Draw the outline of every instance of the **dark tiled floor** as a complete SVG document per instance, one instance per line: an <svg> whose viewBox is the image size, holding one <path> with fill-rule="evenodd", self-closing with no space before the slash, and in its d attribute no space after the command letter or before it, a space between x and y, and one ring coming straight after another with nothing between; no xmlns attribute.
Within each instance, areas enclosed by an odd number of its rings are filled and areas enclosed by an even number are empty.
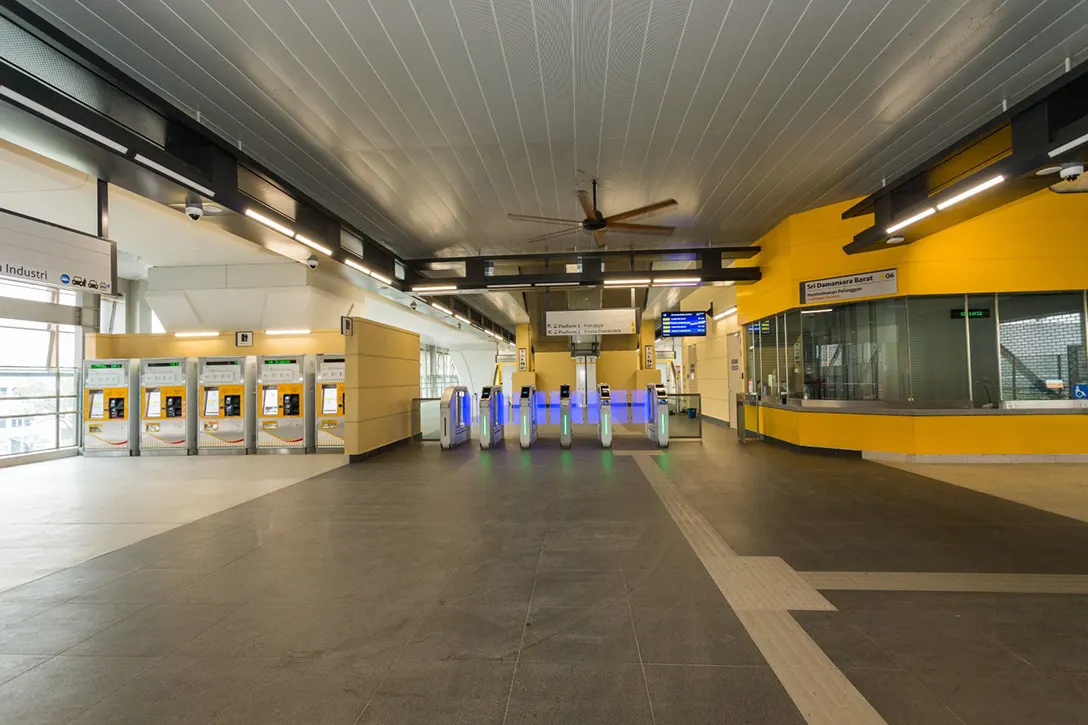
<svg viewBox="0 0 1088 725"><path fill-rule="evenodd" d="M804 719L633 461L578 440L569 452L544 439L533 451L406 447L359 465L330 472L0 595L0 723L263 723L453 723L794 724ZM799 455L762 445L739 446L725 431L706 425L704 443L678 443L656 462L739 555L780 556L797 570L1080 573L1088 569L1088 525L874 464ZM919 593L824 592L840 611L794 613L801 625L889 724L1088 723L1088 597ZM619 438L616 447L646 449L641 438Z"/></svg>

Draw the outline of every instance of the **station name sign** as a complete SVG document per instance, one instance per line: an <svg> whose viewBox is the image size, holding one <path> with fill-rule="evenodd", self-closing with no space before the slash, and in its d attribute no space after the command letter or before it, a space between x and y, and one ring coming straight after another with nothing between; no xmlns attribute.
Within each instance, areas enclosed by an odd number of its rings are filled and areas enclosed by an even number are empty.
<svg viewBox="0 0 1088 725"><path fill-rule="evenodd" d="M803 282L800 287L800 304L821 303L893 295L897 293L897 268Z"/></svg>
<svg viewBox="0 0 1088 725"><path fill-rule="evenodd" d="M634 334L636 330L636 310L632 308L620 308L616 309L547 311L545 315L545 331L547 336L576 336Z"/></svg>
<svg viewBox="0 0 1088 725"><path fill-rule="evenodd" d="M113 275L115 249L112 242L62 227L0 210L0 277L8 278L53 287L112 294L115 281Z"/></svg>

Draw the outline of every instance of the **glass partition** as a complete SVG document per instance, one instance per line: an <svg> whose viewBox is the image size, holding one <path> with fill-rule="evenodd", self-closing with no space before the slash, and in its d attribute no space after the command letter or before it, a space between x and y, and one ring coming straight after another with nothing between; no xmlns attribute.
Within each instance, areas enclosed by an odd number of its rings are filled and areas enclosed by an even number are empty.
<svg viewBox="0 0 1088 725"><path fill-rule="evenodd" d="M1000 343L1000 375L1002 399L1016 401L1040 401L1068 399L1074 397L1075 386L1088 383L1088 363L1085 356L1085 327L1083 297L1075 293L998 295Z"/></svg>

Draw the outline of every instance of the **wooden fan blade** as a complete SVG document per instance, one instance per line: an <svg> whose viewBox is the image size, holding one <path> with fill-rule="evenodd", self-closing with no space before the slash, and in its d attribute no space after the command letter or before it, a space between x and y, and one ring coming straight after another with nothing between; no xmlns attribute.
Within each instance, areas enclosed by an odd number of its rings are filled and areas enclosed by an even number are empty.
<svg viewBox="0 0 1088 725"><path fill-rule="evenodd" d="M618 222L617 223L609 222L606 229L611 230L624 232L668 236L675 230L675 227L667 226L637 224Z"/></svg>
<svg viewBox="0 0 1088 725"><path fill-rule="evenodd" d="M596 213L589 193L584 190L578 190L577 196L584 211L587 219L592 219L596 217Z"/></svg>
<svg viewBox="0 0 1088 725"><path fill-rule="evenodd" d="M600 230L595 230L592 234L599 248L603 248L607 246L607 236L604 229L598 229Z"/></svg>
<svg viewBox="0 0 1088 725"><path fill-rule="evenodd" d="M648 214L670 207L677 206L678 202L673 199L667 199L659 202L606 217L605 221L609 222L618 221Z"/></svg>
<svg viewBox="0 0 1088 725"><path fill-rule="evenodd" d="M581 220L574 220L537 216L517 214L507 214L507 217L512 220L544 223L557 224L578 225L582 224Z"/></svg>
<svg viewBox="0 0 1088 725"><path fill-rule="evenodd" d="M574 233L581 230L580 224L579 226L550 233L531 238L525 241L527 243L534 243Z"/></svg>

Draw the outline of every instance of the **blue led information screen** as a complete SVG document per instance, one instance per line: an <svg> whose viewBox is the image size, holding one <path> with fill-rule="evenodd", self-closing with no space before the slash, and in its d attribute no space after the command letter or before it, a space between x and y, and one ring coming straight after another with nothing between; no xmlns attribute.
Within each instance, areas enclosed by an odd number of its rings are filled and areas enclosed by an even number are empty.
<svg viewBox="0 0 1088 725"><path fill-rule="evenodd" d="M678 312L674 313L664 312L661 320L662 328L662 337L697 337L706 335L706 320L707 316L705 312Z"/></svg>

